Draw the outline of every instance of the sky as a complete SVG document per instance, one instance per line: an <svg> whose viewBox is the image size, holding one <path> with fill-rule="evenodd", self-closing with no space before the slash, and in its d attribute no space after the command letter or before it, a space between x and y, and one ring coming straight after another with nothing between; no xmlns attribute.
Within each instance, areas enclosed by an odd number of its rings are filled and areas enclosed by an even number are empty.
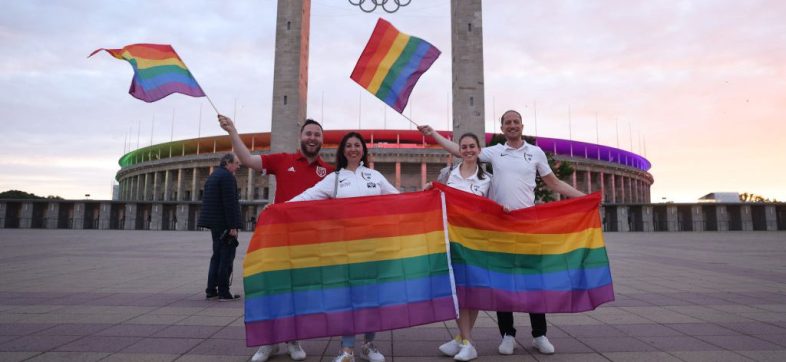
<svg viewBox="0 0 786 362"><path fill-rule="evenodd" d="M652 201L690 202L710 192L746 192L786 201L786 20L786 1L534 1L496 0L483 2L486 132L498 131L496 120L506 109L517 109L523 114L526 134L598 143L639 153L652 162ZM208 100L176 94L149 104L128 96L132 67L102 52L88 59L92 50L138 43L171 43L220 111L234 118L241 133L270 131L275 35L276 1L65 1L5 1L0 18L0 191L16 189L41 195L57 195L67 198L109 199L120 156L131 149L174 140L222 134ZM365 13L344 0L312 0L307 116L322 121L326 129L388 128L412 129L408 122L348 78L378 18L382 16L403 32L423 38L442 50L442 55L416 85L404 114L438 129L448 129L450 122L451 65L450 0L415 0L395 13Z"/></svg>

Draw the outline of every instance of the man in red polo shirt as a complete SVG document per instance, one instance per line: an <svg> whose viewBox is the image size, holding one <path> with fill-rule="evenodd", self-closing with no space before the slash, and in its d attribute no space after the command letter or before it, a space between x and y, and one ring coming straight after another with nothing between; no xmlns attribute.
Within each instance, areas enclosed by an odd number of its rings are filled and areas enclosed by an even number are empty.
<svg viewBox="0 0 786 362"><path fill-rule="evenodd" d="M300 136L300 149L294 153L281 153L262 155L258 157L252 155L241 139L231 119L222 115L218 115L219 125L230 135L235 153L242 164L249 168L275 176L277 185L274 201L280 203L288 201L319 182L329 173L333 171L333 167L326 163L320 158L319 153L323 143L323 131L320 123L308 118L301 127ZM254 362L266 361L269 357L278 351L278 345L267 345L259 348L252 358ZM301 347L298 341L291 341L287 343L289 356L294 360L302 360L306 358L306 353Z"/></svg>

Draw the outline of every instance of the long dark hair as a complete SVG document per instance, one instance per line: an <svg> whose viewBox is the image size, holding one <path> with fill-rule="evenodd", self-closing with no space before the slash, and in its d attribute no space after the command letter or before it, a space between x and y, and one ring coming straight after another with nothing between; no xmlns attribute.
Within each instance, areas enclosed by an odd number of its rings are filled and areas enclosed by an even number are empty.
<svg viewBox="0 0 786 362"><path fill-rule="evenodd" d="M364 165L368 166L367 156L368 154L367 147L366 143L364 139L359 133L355 132L350 132L345 134L341 140L336 154L336 169L338 170L343 169L347 167L348 161L344 154L346 144L350 138L355 138L359 139L362 145L363 150L363 154L361 160Z"/></svg>
<svg viewBox="0 0 786 362"><path fill-rule="evenodd" d="M479 138L473 133L469 132L462 135L461 136L458 141L459 145L463 139L469 137L473 139L475 141L478 148L478 152L480 152L480 145ZM485 172L484 171L482 163L479 160L477 161L478 165L478 170L477 175L478 179L484 179Z"/></svg>

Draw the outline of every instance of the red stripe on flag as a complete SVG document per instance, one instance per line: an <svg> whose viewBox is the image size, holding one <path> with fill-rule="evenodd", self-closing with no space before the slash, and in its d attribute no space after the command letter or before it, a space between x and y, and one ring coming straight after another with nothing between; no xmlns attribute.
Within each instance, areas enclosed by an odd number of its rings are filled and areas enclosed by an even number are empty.
<svg viewBox="0 0 786 362"><path fill-rule="evenodd" d="M285 204L273 204L260 214L258 226L271 224L304 222L321 220L325 220L325 214L313 212L315 208L325 207L329 209L330 220L349 218L380 216L396 214L421 213L433 210L423 205L432 198L440 199L440 194L436 189L431 191L417 192L390 195L355 197L349 198L285 203L286 208L281 217L268 217L268 210L281 207ZM436 205L441 208L441 201L427 205Z"/></svg>
<svg viewBox="0 0 786 362"><path fill-rule="evenodd" d="M388 22L380 18L363 52L356 65L350 78L354 80L364 88L368 87L376 72L379 65L384 57L389 51L394 41L400 32Z"/></svg>

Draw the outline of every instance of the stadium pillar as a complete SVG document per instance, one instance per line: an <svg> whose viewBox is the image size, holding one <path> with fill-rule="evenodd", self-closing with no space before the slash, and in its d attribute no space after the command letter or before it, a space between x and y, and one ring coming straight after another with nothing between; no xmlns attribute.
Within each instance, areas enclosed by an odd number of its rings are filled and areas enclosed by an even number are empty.
<svg viewBox="0 0 786 362"><path fill-rule="evenodd" d="M271 128L271 153L292 152L297 146L299 142L299 123L304 121L307 113L307 98L310 19L310 0L278 0L277 5L276 36L275 46ZM275 178L269 178L269 187L271 195L275 195Z"/></svg>
<svg viewBox="0 0 786 362"><path fill-rule="evenodd" d="M177 172L176 189L176 194L175 201L182 201L183 199L183 192L182 194L183 188L183 169L179 168Z"/></svg>
<svg viewBox="0 0 786 362"><path fill-rule="evenodd" d="M485 130L483 50L482 21L482 11L481 0L451 0L451 13L452 79L453 134L457 136L470 131L480 137L481 146L485 146Z"/></svg>
<svg viewBox="0 0 786 362"><path fill-rule="evenodd" d="M394 186L398 189L400 189L401 183L401 165L400 161L396 161L395 166L395 184Z"/></svg>
<svg viewBox="0 0 786 362"><path fill-rule="evenodd" d="M253 189L254 191L254 177L255 173L252 169L247 169L247 181L246 196L246 200L253 200L254 198Z"/></svg>
<svg viewBox="0 0 786 362"><path fill-rule="evenodd" d="M198 176L198 168L194 166L192 174L191 193L191 201L198 201L198 188L197 184Z"/></svg>
<svg viewBox="0 0 786 362"><path fill-rule="evenodd" d="M427 166L425 160L422 160L421 163L421 189L424 187L427 182Z"/></svg>

